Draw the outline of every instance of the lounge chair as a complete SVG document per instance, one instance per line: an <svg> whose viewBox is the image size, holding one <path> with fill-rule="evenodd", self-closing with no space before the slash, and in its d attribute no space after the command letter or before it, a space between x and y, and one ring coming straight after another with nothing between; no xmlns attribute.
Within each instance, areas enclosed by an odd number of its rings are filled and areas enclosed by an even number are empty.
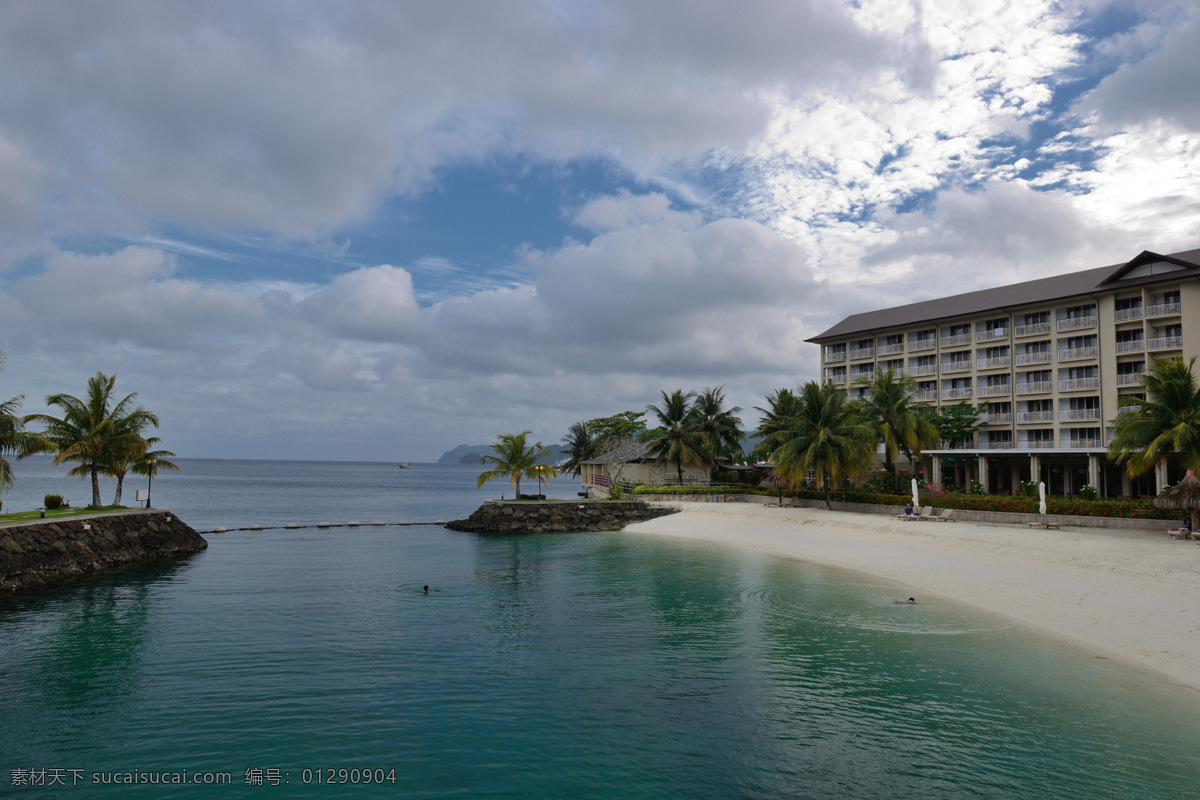
<svg viewBox="0 0 1200 800"><path fill-rule="evenodd" d="M1030 523L1029 524L1030 528L1055 529L1059 529L1059 525L1060 524L1048 521L1044 522L1039 521Z"/></svg>
<svg viewBox="0 0 1200 800"><path fill-rule="evenodd" d="M909 520L917 518L921 509L921 506L914 506L912 514L907 514L903 512L896 515L900 519Z"/></svg>
<svg viewBox="0 0 1200 800"><path fill-rule="evenodd" d="M914 519L924 520L935 519L932 515L934 508L931 506L925 506L920 515L914 515Z"/></svg>
<svg viewBox="0 0 1200 800"><path fill-rule="evenodd" d="M1167 539L1185 540L1191 538L1191 534L1190 531L1183 530L1167 529L1166 532Z"/></svg>
<svg viewBox="0 0 1200 800"><path fill-rule="evenodd" d="M930 518L936 521L946 522L947 521L954 522L958 521L952 517L952 509L947 508L942 510L941 514Z"/></svg>

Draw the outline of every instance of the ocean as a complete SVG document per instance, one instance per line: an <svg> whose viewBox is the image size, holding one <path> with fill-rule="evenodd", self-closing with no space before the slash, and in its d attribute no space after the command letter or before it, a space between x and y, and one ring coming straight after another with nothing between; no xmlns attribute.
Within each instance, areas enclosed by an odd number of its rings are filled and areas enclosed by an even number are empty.
<svg viewBox="0 0 1200 800"><path fill-rule="evenodd" d="M1183 798L1200 796L1200 697L1127 668L967 608L931 601L915 606L893 605L894 587L859 575L752 552L628 533L480 536L415 525L213 533L208 550L183 561L119 570L31 595L0 600L0 796L115 797L136 783L144 797L293 796L531 798ZM199 529L264 524L453 519L509 488L498 483L474 489L479 467L312 462L179 460L184 472L155 479L152 499ZM73 505L87 502L86 484L29 461L18 463L19 490L4 497L10 511L68 482ZM578 486L565 478L552 485L551 496L572 497Z"/></svg>

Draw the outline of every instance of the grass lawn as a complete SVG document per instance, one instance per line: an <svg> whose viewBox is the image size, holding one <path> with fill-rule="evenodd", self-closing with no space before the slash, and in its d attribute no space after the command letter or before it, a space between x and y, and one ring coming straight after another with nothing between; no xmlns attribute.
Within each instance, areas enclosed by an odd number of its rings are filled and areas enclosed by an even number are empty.
<svg viewBox="0 0 1200 800"><path fill-rule="evenodd" d="M45 511L45 519L58 519L98 514L127 512L133 510L140 510L122 506L103 506L105 507L62 508ZM38 521L42 519L39 509L32 511L0 514L0 523Z"/></svg>

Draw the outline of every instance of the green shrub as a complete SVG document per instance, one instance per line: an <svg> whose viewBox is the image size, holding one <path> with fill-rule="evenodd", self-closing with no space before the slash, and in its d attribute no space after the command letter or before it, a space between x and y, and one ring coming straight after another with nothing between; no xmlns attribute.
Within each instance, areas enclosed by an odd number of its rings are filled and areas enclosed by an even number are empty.
<svg viewBox="0 0 1200 800"><path fill-rule="evenodd" d="M52 494L47 494L44 498L44 507L49 510L57 509L63 507L65 504L63 499L60 495Z"/></svg>
<svg viewBox="0 0 1200 800"><path fill-rule="evenodd" d="M1087 500L1095 500L1097 497L1097 492L1095 488L1089 485L1084 485L1077 493L1080 499Z"/></svg>

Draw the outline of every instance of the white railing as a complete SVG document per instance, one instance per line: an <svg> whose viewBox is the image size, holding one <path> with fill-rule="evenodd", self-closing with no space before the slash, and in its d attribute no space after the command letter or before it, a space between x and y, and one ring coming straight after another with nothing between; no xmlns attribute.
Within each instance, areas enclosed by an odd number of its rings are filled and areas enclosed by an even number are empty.
<svg viewBox="0 0 1200 800"><path fill-rule="evenodd" d="M936 401L938 398L936 389L931 389L927 390L918 390L913 393L913 398L918 401Z"/></svg>
<svg viewBox="0 0 1200 800"><path fill-rule="evenodd" d="M1119 309L1115 311L1115 322L1121 322L1142 319L1143 315L1142 307L1138 306L1133 308Z"/></svg>
<svg viewBox="0 0 1200 800"><path fill-rule="evenodd" d="M1157 337L1149 339L1147 345L1149 350L1182 349L1182 336L1168 336L1166 337Z"/></svg>
<svg viewBox="0 0 1200 800"><path fill-rule="evenodd" d="M986 424L1011 424L1012 420L1012 412L1002 412L1000 413L990 413L980 415L980 421Z"/></svg>
<svg viewBox="0 0 1200 800"><path fill-rule="evenodd" d="M1120 341L1116 342L1116 352L1119 354L1133 352L1143 352L1145 343L1143 339L1132 339L1130 340Z"/></svg>
<svg viewBox="0 0 1200 800"><path fill-rule="evenodd" d="M1017 394L1024 394L1050 392L1053 390L1052 381L1031 381L1027 382L1017 382Z"/></svg>
<svg viewBox="0 0 1200 800"><path fill-rule="evenodd" d="M937 374L937 364L927 364L923 365L912 366L908 368L908 374L914 376Z"/></svg>
<svg viewBox="0 0 1200 800"><path fill-rule="evenodd" d="M941 366L941 371L944 373L949 373L969 371L971 370L971 365L969 361L959 361L955 362L943 362Z"/></svg>
<svg viewBox="0 0 1200 800"><path fill-rule="evenodd" d="M1017 419L1017 423L1028 423L1053 422L1053 411L1028 411L1026 412L1018 412Z"/></svg>
<svg viewBox="0 0 1200 800"><path fill-rule="evenodd" d="M1051 352L1047 350L1046 351L1030 352L1016 355L1016 365L1022 365L1040 363L1049 363L1052 357Z"/></svg>
<svg viewBox="0 0 1200 800"><path fill-rule="evenodd" d="M1097 376L1072 379L1060 379L1058 383L1060 391L1073 391L1087 389L1098 389L1100 384L1100 378Z"/></svg>
<svg viewBox="0 0 1200 800"><path fill-rule="evenodd" d="M1100 419L1100 409L1060 409L1059 421L1091 421Z"/></svg>
<svg viewBox="0 0 1200 800"><path fill-rule="evenodd" d="M885 355L889 354L902 353L904 352L904 346L903 342L898 344L882 344L878 346L878 351L880 355Z"/></svg>
<svg viewBox="0 0 1200 800"><path fill-rule="evenodd" d="M930 338L911 340L909 342L908 348L910 352L932 349L936 348L936 340L931 337Z"/></svg>
<svg viewBox="0 0 1200 800"><path fill-rule="evenodd" d="M968 332L967 334L958 334L941 337L940 342L941 346L945 347L971 343L971 336Z"/></svg>
<svg viewBox="0 0 1200 800"><path fill-rule="evenodd" d="M1181 313L1181 303L1176 302L1165 303L1150 305L1146 307L1146 316L1149 317L1173 315L1177 315Z"/></svg>
<svg viewBox="0 0 1200 800"><path fill-rule="evenodd" d="M1009 440L989 440L981 438L978 443L977 449L982 450L1003 450L1014 449L1015 445L1013 441Z"/></svg>
<svg viewBox="0 0 1200 800"><path fill-rule="evenodd" d="M824 356L826 362L841 361L846 358L846 349L844 348L830 349L832 348L826 348Z"/></svg>
<svg viewBox="0 0 1200 800"><path fill-rule="evenodd" d="M947 388L942 390L942 399L967 399L972 397L972 389L968 387L961 387L959 388Z"/></svg>
<svg viewBox="0 0 1200 800"><path fill-rule="evenodd" d="M849 357L852 359L874 357L874 347L870 347L868 348L853 348L849 350Z"/></svg>
<svg viewBox="0 0 1200 800"><path fill-rule="evenodd" d="M1053 439L1047 439L1043 440L1023 440L1019 443L1022 448L1038 449L1053 448L1054 444Z"/></svg>
<svg viewBox="0 0 1200 800"><path fill-rule="evenodd" d="M1059 331L1079 329L1096 326L1097 317L1094 315L1085 315L1085 316L1057 319L1057 330Z"/></svg>
<svg viewBox="0 0 1200 800"><path fill-rule="evenodd" d="M1117 385L1122 386L1137 385L1141 383L1142 375L1144 373L1138 372L1132 373L1118 373L1117 378Z"/></svg>
<svg viewBox="0 0 1200 800"><path fill-rule="evenodd" d="M1076 360L1088 358L1095 358L1098 354L1098 346L1086 346L1084 347L1061 349L1058 350L1058 358L1060 361L1069 360Z"/></svg>
<svg viewBox="0 0 1200 800"><path fill-rule="evenodd" d="M1049 321L1017 325L1014 327L1014 335L1018 337L1039 334L1049 333L1051 330L1051 325Z"/></svg>
<svg viewBox="0 0 1200 800"><path fill-rule="evenodd" d="M1008 328L1002 328L1000 329L990 329L978 331L976 335L976 340L982 342L1008 338L1009 332Z"/></svg>
<svg viewBox="0 0 1200 800"><path fill-rule="evenodd" d="M983 385L978 387L978 395L982 397L987 396L1008 396L1011 392L1011 388L1010 384L1001 384L997 385Z"/></svg>
<svg viewBox="0 0 1200 800"><path fill-rule="evenodd" d="M984 369L1006 367L1010 366L1010 358L1008 355L995 357L979 359L977 361L977 369Z"/></svg>
<svg viewBox="0 0 1200 800"><path fill-rule="evenodd" d="M1090 438L1088 439L1069 439L1065 445L1067 448L1080 449L1097 449L1104 446L1102 440L1097 438Z"/></svg>
<svg viewBox="0 0 1200 800"><path fill-rule="evenodd" d="M825 377L826 381L829 381L835 384L845 384L847 379L846 374L843 370L842 372L832 373L827 373Z"/></svg>
<svg viewBox="0 0 1200 800"><path fill-rule="evenodd" d="M871 370L866 370L853 373L850 375L852 381L869 381L874 380L876 372L873 369Z"/></svg>

